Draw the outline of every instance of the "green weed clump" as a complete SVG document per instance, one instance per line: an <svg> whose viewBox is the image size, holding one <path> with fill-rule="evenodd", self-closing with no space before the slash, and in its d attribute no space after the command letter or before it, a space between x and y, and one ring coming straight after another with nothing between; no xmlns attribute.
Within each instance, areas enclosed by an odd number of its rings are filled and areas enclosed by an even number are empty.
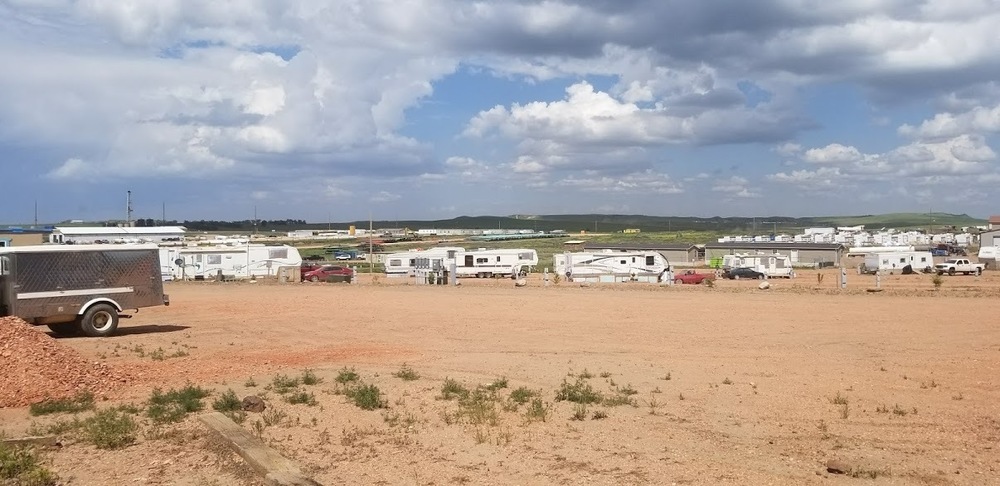
<svg viewBox="0 0 1000 486"><path fill-rule="evenodd" d="M146 414L153 422L159 424L177 422L183 419L187 414L199 411L205 408L201 400L209 395L208 391L190 384L179 390L171 389L165 393L158 388L154 389L151 396L148 400Z"/></svg>
<svg viewBox="0 0 1000 486"><path fill-rule="evenodd" d="M375 385L368 384L349 388L343 392L356 406L364 410L372 410L386 408L386 402L379 388Z"/></svg>
<svg viewBox="0 0 1000 486"><path fill-rule="evenodd" d="M241 410L242 406L242 403L233 390L230 389L213 402L213 409L220 412L232 412Z"/></svg>
<svg viewBox="0 0 1000 486"><path fill-rule="evenodd" d="M580 404L587 404L598 403L602 401L603 397L599 392L595 391L589 383L583 377L578 377L574 383L570 383L564 380L559 390L556 391L555 401L567 401Z"/></svg>
<svg viewBox="0 0 1000 486"><path fill-rule="evenodd" d="M446 378L441 390L441 394L440 399L449 400L456 398L463 398L469 395L469 390L463 385L454 379Z"/></svg>
<svg viewBox="0 0 1000 486"><path fill-rule="evenodd" d="M100 449L107 449L111 450L123 448L135 442L137 438L138 424L130 414L117 409L106 409L98 412L93 416L83 421L82 429L83 439Z"/></svg>
<svg viewBox="0 0 1000 486"><path fill-rule="evenodd" d="M512 401L519 405L522 405L526 403L532 398L538 396L538 392L527 388L522 386L512 391L509 396Z"/></svg>
<svg viewBox="0 0 1000 486"><path fill-rule="evenodd" d="M83 411L92 410L94 407L94 396L89 392L83 392L69 398L54 400L49 399L39 402L30 405L29 413L34 416L38 416L59 413L78 413Z"/></svg>
<svg viewBox="0 0 1000 486"><path fill-rule="evenodd" d="M414 381L419 379L420 375L411 367L404 363L398 372L393 373L394 377L401 379L405 381Z"/></svg>
<svg viewBox="0 0 1000 486"><path fill-rule="evenodd" d="M0 443L0 484L50 486L57 484L57 476L43 465L36 450L28 447L10 446Z"/></svg>
<svg viewBox="0 0 1000 486"><path fill-rule="evenodd" d="M339 371L335 381L340 384L344 384L353 383L360 381L360 375L356 372L354 368L346 368L346 367Z"/></svg>

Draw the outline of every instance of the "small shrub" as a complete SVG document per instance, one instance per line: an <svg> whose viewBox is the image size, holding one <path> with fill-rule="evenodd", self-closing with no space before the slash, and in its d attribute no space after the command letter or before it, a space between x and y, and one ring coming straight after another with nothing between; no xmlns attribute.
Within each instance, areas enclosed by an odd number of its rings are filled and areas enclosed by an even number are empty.
<svg viewBox="0 0 1000 486"><path fill-rule="evenodd" d="M822 285L824 278L824 274L822 273L817 273L817 283L818 285Z"/></svg>
<svg viewBox="0 0 1000 486"><path fill-rule="evenodd" d="M77 413L88 410L94 409L94 396L89 392L84 392L78 394L71 398L55 400L46 400L36 403L30 405L29 411L31 415L38 416L59 413Z"/></svg>
<svg viewBox="0 0 1000 486"><path fill-rule="evenodd" d="M672 380L672 376L671 372L668 372L662 379L666 381L668 381Z"/></svg>
<svg viewBox="0 0 1000 486"><path fill-rule="evenodd" d="M441 390L441 398L445 400L450 400L456 398L462 398L468 396L469 390L463 385L455 380L450 378L446 378Z"/></svg>
<svg viewBox="0 0 1000 486"><path fill-rule="evenodd" d="M346 367L339 371L337 376L335 379L336 382L342 384L354 383L359 381L360 377L354 368L346 368Z"/></svg>
<svg viewBox="0 0 1000 486"><path fill-rule="evenodd" d="M605 411L601 410L598 410L593 412L592 416L592 420L600 420L604 419L608 417L608 415Z"/></svg>
<svg viewBox="0 0 1000 486"><path fill-rule="evenodd" d="M931 281L935 289L935 290L939 290L942 285L944 281L944 280L941 275L937 274L934 274L931 279Z"/></svg>
<svg viewBox="0 0 1000 486"><path fill-rule="evenodd" d="M271 426L280 425L288 419L287 413L274 407L268 407L265 411L261 413L261 417L262 423L259 419L257 422L262 424L262 426Z"/></svg>
<svg viewBox="0 0 1000 486"><path fill-rule="evenodd" d="M847 403L843 403L845 404L840 405L840 414L841 418L846 420L849 416L850 411L849 410L849 406Z"/></svg>
<svg viewBox="0 0 1000 486"><path fill-rule="evenodd" d="M910 412L896 404L893 409L892 411L894 415L901 416L905 416Z"/></svg>
<svg viewBox="0 0 1000 486"><path fill-rule="evenodd" d="M419 379L420 375L416 371L406 364L404 363L398 372L393 373L394 377L401 379L405 381L414 381Z"/></svg>
<svg viewBox="0 0 1000 486"><path fill-rule="evenodd" d="M531 398L537 396L538 392L534 391L522 386L512 391L509 396L511 400L518 404L524 404L528 402Z"/></svg>
<svg viewBox="0 0 1000 486"><path fill-rule="evenodd" d="M161 424L180 421L189 413L196 412L203 409L202 399L209 395L208 391L192 385L188 385L179 390L172 389L165 393L158 388L154 389L147 403L147 416L155 423Z"/></svg>
<svg viewBox="0 0 1000 486"><path fill-rule="evenodd" d="M582 421L586 419L587 413L586 405L582 403L577 403L574 407L574 411L569 420Z"/></svg>
<svg viewBox="0 0 1000 486"><path fill-rule="evenodd" d="M83 439L100 449L119 449L127 446L135 442L137 438L138 425L132 416L115 409L106 409L83 421L82 429Z"/></svg>
<svg viewBox="0 0 1000 486"><path fill-rule="evenodd" d="M635 406L636 402L632 396L620 393L615 394L607 397L604 397L600 402L606 406L612 407L617 406L628 405Z"/></svg>
<svg viewBox="0 0 1000 486"><path fill-rule="evenodd" d="M387 407L385 401L378 387L374 385L361 385L351 388L345 391L345 395L358 407L364 410L373 410Z"/></svg>
<svg viewBox="0 0 1000 486"><path fill-rule="evenodd" d="M703 283L706 287L710 288L714 288L715 284L715 279L713 278L707 278L703 280Z"/></svg>
<svg viewBox="0 0 1000 486"><path fill-rule="evenodd" d="M485 425L496 426L499 422L499 418L496 407L497 396L491 391L485 388L479 388L459 400L459 404L461 415L467 418L470 424L477 425Z"/></svg>
<svg viewBox="0 0 1000 486"><path fill-rule="evenodd" d="M556 401L567 401L582 404L596 403L601 402L603 398L601 394L593 389L582 377L578 377L576 381L572 384L564 380L555 397Z"/></svg>
<svg viewBox="0 0 1000 486"><path fill-rule="evenodd" d="M303 372L301 378L301 383L304 385L309 385L309 386L318 384L322 382L322 379L316 376L312 369L308 369Z"/></svg>
<svg viewBox="0 0 1000 486"><path fill-rule="evenodd" d="M242 406L242 403L233 390L229 388L229 390L213 401L213 409L220 412L231 412L241 410Z"/></svg>
<svg viewBox="0 0 1000 486"><path fill-rule="evenodd" d="M282 395L293 391L298 388L300 382L299 378L292 378L285 375L277 375L272 379L272 383L268 387L269 389L274 391L274 392Z"/></svg>
<svg viewBox="0 0 1000 486"><path fill-rule="evenodd" d="M533 398L525 411L524 416L528 422L538 421L543 422L547 420L550 410L550 406L543 402L541 398Z"/></svg>
<svg viewBox="0 0 1000 486"><path fill-rule="evenodd" d="M684 397L683 393L679 393L678 399L682 401L685 400L685 395Z"/></svg>
<svg viewBox="0 0 1000 486"><path fill-rule="evenodd" d="M508 386L508 381L506 377L501 377L496 379L485 387L488 391L494 391L502 389L506 389Z"/></svg>
<svg viewBox="0 0 1000 486"><path fill-rule="evenodd" d="M593 378L594 375L591 373L585 368L578 376L579 378L584 379L589 379Z"/></svg>
<svg viewBox="0 0 1000 486"><path fill-rule="evenodd" d="M24 447L10 446L0 443L0 484L49 486L57 484L57 477L43 465L35 449Z"/></svg>
<svg viewBox="0 0 1000 486"><path fill-rule="evenodd" d="M881 476L891 476L890 470L884 469L877 469L862 467L853 467L847 472L847 476L854 478L859 478L876 479Z"/></svg>
<svg viewBox="0 0 1000 486"><path fill-rule="evenodd" d="M303 390L300 390L289 394L285 397L285 401L290 404L305 404L309 406L314 406L318 403L315 398L314 394Z"/></svg>
<svg viewBox="0 0 1000 486"><path fill-rule="evenodd" d="M606 372L601 372L599 376L602 378L608 378L613 375L609 372L608 372L604 371Z"/></svg>
<svg viewBox="0 0 1000 486"><path fill-rule="evenodd" d="M631 385L632 384L628 384L624 387L618 387L616 391L620 394L629 396L639 394Z"/></svg>
<svg viewBox="0 0 1000 486"><path fill-rule="evenodd" d="M166 357L165 352L162 347L149 353L150 358L155 361L163 361Z"/></svg>
<svg viewBox="0 0 1000 486"><path fill-rule="evenodd" d="M729 385L730 385L733 383L731 379L727 377L722 381L722 384Z"/></svg>
<svg viewBox="0 0 1000 486"><path fill-rule="evenodd" d="M836 395L829 399L831 404L840 405L847 405L849 401L847 397L843 395L838 391Z"/></svg>
<svg viewBox="0 0 1000 486"><path fill-rule="evenodd" d="M552 281L554 284L558 284L562 281L562 277L558 274L557 273L553 275Z"/></svg>
<svg viewBox="0 0 1000 486"><path fill-rule="evenodd" d="M876 407L876 412L879 413L888 413L889 411L888 407L884 404L880 404L880 405Z"/></svg>
<svg viewBox="0 0 1000 486"><path fill-rule="evenodd" d="M256 387L257 385L256 381L251 376L244 384L245 387L250 388Z"/></svg>

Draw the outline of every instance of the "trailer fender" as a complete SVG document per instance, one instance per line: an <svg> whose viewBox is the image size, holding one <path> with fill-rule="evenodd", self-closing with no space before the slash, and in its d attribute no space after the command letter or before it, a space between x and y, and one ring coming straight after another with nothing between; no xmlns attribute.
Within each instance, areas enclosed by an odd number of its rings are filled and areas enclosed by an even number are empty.
<svg viewBox="0 0 1000 486"><path fill-rule="evenodd" d="M90 307L96 304L101 303L107 303L113 306L118 312L122 312L123 308L114 300L109 298L102 297L93 299L84 304L78 311L78 315L82 316Z"/></svg>

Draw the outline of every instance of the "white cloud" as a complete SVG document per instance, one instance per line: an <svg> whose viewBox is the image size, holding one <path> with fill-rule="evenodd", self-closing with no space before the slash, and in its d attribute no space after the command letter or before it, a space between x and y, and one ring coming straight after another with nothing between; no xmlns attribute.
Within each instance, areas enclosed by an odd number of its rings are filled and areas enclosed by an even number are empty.
<svg viewBox="0 0 1000 486"><path fill-rule="evenodd" d="M620 176L589 176L585 174L581 176L570 176L557 181L554 186L573 188L585 191L592 192L630 193L639 195L654 194L662 194L666 195L679 194L684 192L683 186L672 180L667 174L646 171Z"/></svg>
<svg viewBox="0 0 1000 486"><path fill-rule="evenodd" d="M711 191L722 193L729 198L757 198L761 196L760 192L749 187L749 180L740 176L732 176L729 178L715 181Z"/></svg>
<svg viewBox="0 0 1000 486"><path fill-rule="evenodd" d="M398 200L402 197L397 194L391 193L387 191L379 191L379 192L371 196L369 200L373 202L380 203L385 203L394 201Z"/></svg>

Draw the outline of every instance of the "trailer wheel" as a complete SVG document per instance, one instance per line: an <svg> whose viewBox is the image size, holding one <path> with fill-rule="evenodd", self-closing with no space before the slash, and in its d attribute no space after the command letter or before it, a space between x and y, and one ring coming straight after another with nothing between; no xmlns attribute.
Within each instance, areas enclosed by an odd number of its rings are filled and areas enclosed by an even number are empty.
<svg viewBox="0 0 1000 486"><path fill-rule="evenodd" d="M64 323L58 323L48 324L47 326L56 336L70 336L78 334L81 330L79 323L75 322L68 322Z"/></svg>
<svg viewBox="0 0 1000 486"><path fill-rule="evenodd" d="M119 316L117 310L112 306L108 304L96 304L91 307L85 312L80 321L80 328L85 335L91 337L104 337L113 333L116 329L119 322Z"/></svg>

